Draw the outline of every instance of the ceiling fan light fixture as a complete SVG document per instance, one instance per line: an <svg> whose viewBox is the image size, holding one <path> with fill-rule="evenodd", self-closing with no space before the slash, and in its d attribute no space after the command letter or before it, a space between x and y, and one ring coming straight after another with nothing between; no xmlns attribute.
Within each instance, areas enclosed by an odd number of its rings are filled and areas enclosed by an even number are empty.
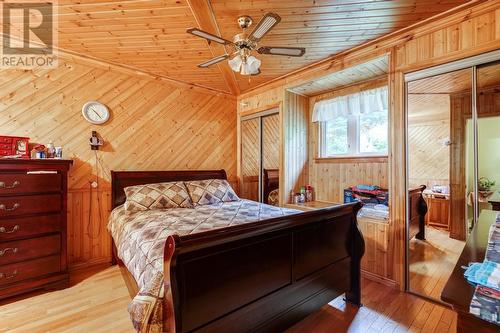
<svg viewBox="0 0 500 333"><path fill-rule="evenodd" d="M238 72L242 75L255 75L260 72L261 60L260 60L253 56L243 57L240 55L236 55L234 58L229 60L228 63L230 67L234 72Z"/></svg>
<svg viewBox="0 0 500 333"><path fill-rule="evenodd" d="M229 65L234 72L239 72L241 68L243 62L241 57L242 56L238 55L228 61Z"/></svg>
<svg viewBox="0 0 500 333"><path fill-rule="evenodd" d="M188 28L186 32L205 39L209 42L215 42L226 45L230 45L235 49L231 55L227 54L216 57L198 65L198 67L205 68L216 64L224 60L228 60L228 64L232 71L245 75L260 75L261 60L251 55L254 50L260 54L275 55L282 55L292 57L302 57L305 53L306 49L302 47L274 47L264 46L257 49L257 43L281 21L281 18L277 13L269 12L264 15L251 33L247 35L247 30L252 23L252 17L245 15L238 17L238 25L244 31L234 36L232 42L221 37L196 28Z"/></svg>

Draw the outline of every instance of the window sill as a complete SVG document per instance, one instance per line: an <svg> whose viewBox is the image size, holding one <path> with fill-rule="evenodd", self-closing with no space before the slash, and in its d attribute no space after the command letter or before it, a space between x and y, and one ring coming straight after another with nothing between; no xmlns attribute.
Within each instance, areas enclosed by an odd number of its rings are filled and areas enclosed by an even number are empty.
<svg viewBox="0 0 500 333"><path fill-rule="evenodd" d="M318 157L314 159L315 163L388 163L388 156L347 156L345 157Z"/></svg>

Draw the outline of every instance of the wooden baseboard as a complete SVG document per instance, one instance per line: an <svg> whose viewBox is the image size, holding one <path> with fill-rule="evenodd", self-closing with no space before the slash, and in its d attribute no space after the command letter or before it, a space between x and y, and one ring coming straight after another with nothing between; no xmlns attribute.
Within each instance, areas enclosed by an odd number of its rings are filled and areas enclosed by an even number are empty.
<svg viewBox="0 0 500 333"><path fill-rule="evenodd" d="M398 289L397 285L395 281L378 275L364 270L361 270L362 276L368 279L385 285L394 289Z"/></svg>
<svg viewBox="0 0 500 333"><path fill-rule="evenodd" d="M96 258L86 261L78 262L70 264L69 270L71 274L76 271L77 271L96 268L97 266L104 265L111 266L112 258L110 257L99 257L101 258Z"/></svg>
<svg viewBox="0 0 500 333"><path fill-rule="evenodd" d="M69 278L71 286L77 284L91 276L92 276L110 267L111 265L111 260L103 262L90 264L87 263L79 265L77 268L73 267L70 270Z"/></svg>

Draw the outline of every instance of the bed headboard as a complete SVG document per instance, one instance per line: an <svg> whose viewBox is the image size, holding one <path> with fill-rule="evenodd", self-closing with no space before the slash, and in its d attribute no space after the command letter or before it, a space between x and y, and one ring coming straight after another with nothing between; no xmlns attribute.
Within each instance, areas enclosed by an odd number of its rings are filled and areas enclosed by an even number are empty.
<svg viewBox="0 0 500 333"><path fill-rule="evenodd" d="M126 199L124 189L129 186L163 182L180 181L185 181L211 179L227 179L226 171L222 169L223 170L198 170L176 171L111 171L112 199L112 209L124 203Z"/></svg>

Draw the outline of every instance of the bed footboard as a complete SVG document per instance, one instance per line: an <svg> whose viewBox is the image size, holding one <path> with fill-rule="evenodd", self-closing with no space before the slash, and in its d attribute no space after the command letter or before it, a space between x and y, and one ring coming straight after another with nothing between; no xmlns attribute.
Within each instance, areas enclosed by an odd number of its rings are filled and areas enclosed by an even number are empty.
<svg viewBox="0 0 500 333"><path fill-rule="evenodd" d="M174 306L175 326L177 332L245 332L249 331L270 332L280 332L345 292L347 300L357 305L361 305L360 290L360 263L364 250L364 240L357 226L356 215L361 206L359 202L320 210L307 212L234 227L179 237L172 237L166 251L170 251L171 261L169 266L165 265L165 276L170 276L171 289Z"/></svg>

